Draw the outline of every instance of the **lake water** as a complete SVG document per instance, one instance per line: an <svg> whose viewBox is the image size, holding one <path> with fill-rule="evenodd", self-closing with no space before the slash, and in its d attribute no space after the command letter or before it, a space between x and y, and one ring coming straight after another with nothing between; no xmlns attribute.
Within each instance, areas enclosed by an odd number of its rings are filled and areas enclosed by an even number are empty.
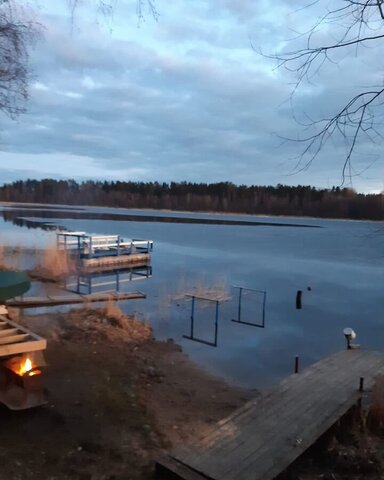
<svg viewBox="0 0 384 480"><path fill-rule="evenodd" d="M153 276L149 279L126 285L125 290L140 290L147 294L147 299L122 303L122 308L128 313L137 313L151 323L158 338L173 338L193 360L233 383L253 388L265 387L292 372L295 355L299 355L303 367L335 351L346 348L342 330L351 326L358 334L357 341L366 349L384 350L384 232L382 223L288 218L272 218L232 215L153 212L99 208L78 209L69 207L65 210L50 210L48 219L39 211L15 211L13 218L9 218L10 208L2 208L6 221L0 217L1 238L2 244L38 247L55 241L55 233L36 228L27 228L19 218L61 225L67 229L99 234L119 234L127 238L145 238L155 241L152 257ZM191 301L182 296L197 287L226 290L231 298L219 306L218 347L212 347L183 338L190 330ZM265 329L231 322L237 315L237 291L232 284L267 291ZM260 221L272 224L257 226L128 221L126 215L172 217L209 220ZM195 335L210 341L214 334L214 305L197 303ZM244 296L242 316L244 321L261 322L261 297L250 293ZM303 290L303 309L295 309L296 290ZM308 227L273 226L277 223L308 225ZM69 218L77 213L81 212L82 218ZM86 219L96 214L100 214L101 218ZM108 214L114 214L113 220L108 220Z"/></svg>

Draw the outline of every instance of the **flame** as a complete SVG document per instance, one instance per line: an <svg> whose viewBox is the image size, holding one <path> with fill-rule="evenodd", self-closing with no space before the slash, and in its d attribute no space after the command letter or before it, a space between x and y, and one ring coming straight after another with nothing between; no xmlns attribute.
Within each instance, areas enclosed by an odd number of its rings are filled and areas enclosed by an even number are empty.
<svg viewBox="0 0 384 480"><path fill-rule="evenodd" d="M19 375L22 376L26 374L27 374L30 376L32 376L36 374L38 372L32 372L30 371L34 369L33 364L30 358L28 357L23 361L21 362L17 371L15 372Z"/></svg>
<svg viewBox="0 0 384 480"><path fill-rule="evenodd" d="M32 370L32 361L27 357L24 363L25 364L21 364L20 369L23 373L23 374L31 370Z"/></svg>
<svg viewBox="0 0 384 480"><path fill-rule="evenodd" d="M15 357L10 360L5 365L16 374L22 377L25 376L33 376L38 375L42 373L40 369L36 369L37 365L34 361L34 357L32 356L21 357Z"/></svg>

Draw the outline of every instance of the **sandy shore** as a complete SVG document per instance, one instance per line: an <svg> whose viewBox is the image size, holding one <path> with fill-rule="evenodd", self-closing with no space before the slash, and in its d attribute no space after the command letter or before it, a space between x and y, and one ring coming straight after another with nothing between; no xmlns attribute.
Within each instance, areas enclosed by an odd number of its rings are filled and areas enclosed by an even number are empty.
<svg viewBox="0 0 384 480"><path fill-rule="evenodd" d="M193 364L172 341L162 342L153 340L150 328L130 318L89 309L83 309L64 314L55 314L21 318L11 311L16 320L49 339L46 357L48 365L44 374L48 404L41 408L17 413L8 411L5 407L0 407L0 479L133 479L152 479L155 459L167 449L204 432L207 427L225 416L248 399L252 393L228 385Z"/></svg>

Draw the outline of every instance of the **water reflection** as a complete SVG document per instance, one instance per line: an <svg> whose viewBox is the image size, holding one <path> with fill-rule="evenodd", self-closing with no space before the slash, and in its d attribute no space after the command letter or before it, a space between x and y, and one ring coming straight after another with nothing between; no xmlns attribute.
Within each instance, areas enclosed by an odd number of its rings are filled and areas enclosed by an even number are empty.
<svg viewBox="0 0 384 480"><path fill-rule="evenodd" d="M288 221L278 222L272 219L267 221L242 220L231 220L227 218L222 218L226 215L215 216L215 218L208 218L202 214L198 216L192 216L158 215L146 213L134 214L121 212L117 213L72 209L52 209L38 208L34 209L30 207L28 209L16 207L14 208L8 207L0 211L4 221L12 223L19 226L25 226L29 228L40 228L44 229L44 225L53 225L49 222L36 221L36 217L40 218L63 219L75 219L121 221L174 223L197 224L240 226L296 227L307 228L323 228L319 225L309 224Z"/></svg>
<svg viewBox="0 0 384 480"><path fill-rule="evenodd" d="M25 227L28 229L40 229L46 231L66 230L64 229L66 228L62 226L55 223L46 222L23 217L16 217L9 219L5 219L3 214L4 221L11 221L15 225L21 227Z"/></svg>
<svg viewBox="0 0 384 480"><path fill-rule="evenodd" d="M348 325L358 333L360 342L365 349L382 350L384 345L383 238L376 233L381 223L294 218L295 223L320 225L324 228L292 228L276 229L273 225L274 219L265 219L272 225L261 228L242 228L232 226L161 223L160 215L179 217L186 214L167 212L149 212L155 220L145 223L121 221L118 226L119 233L125 237L143 236L155 240L156 250L151 261L156 273L149 281L140 283L140 288L147 296L146 301L122 303L121 308L128 314L138 313L151 323L156 337L161 339L174 338L192 359L237 384L259 388L264 385L269 385L293 371L295 355L299 355L302 367L345 347L343 329ZM220 305L217 349L182 338L190 329L191 302L170 301L200 284L215 285L222 280L229 285L243 285L267 291L266 329L232 322L238 315L237 291L232 292L233 300ZM60 213L71 218L59 221L71 231L85 230L98 234L114 234L117 225L107 219L126 220L126 210L89 208L80 219L72 219L73 212L51 212L55 218ZM2 237L8 245L43 246L54 239L53 233L16 227L11 219L21 215L8 216L8 225L0 219ZM203 309L197 309L195 317L195 336L209 340L213 338L215 313L213 305ZM262 304L246 296L241 306L241 321L260 324ZM298 290L303 290L303 309L296 310L295 299ZM23 212L30 220L55 221L38 217L35 209ZM240 221L259 218L232 215L224 217ZM101 211L103 220L93 220L91 216ZM279 222L289 223L291 219L278 218ZM310 294L304 289L309 285L313 288ZM194 214L197 222L204 214ZM209 218L220 217L215 214L205 214ZM92 283L102 283L102 279L94 279ZM139 218L140 212L132 211Z"/></svg>
<svg viewBox="0 0 384 480"><path fill-rule="evenodd" d="M66 290L80 295L96 293L116 292L118 293L124 291L124 286L128 283L148 279L152 277L152 266L147 265L133 268L125 268L109 270L101 270L90 272L83 272L67 278L63 286Z"/></svg>

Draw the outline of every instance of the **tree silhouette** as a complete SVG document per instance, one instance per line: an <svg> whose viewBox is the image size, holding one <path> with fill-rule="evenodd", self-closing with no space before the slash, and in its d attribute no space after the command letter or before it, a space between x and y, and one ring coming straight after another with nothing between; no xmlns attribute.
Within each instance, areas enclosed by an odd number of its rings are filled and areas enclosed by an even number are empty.
<svg viewBox="0 0 384 480"><path fill-rule="evenodd" d="M292 97L305 81L311 82L312 79L326 63L339 63L339 52L349 55L353 54L363 56L366 51L364 47L376 47L380 53L384 37L384 0L335 0L324 7L324 14L317 20L306 34L306 47L299 49L268 56L278 61L278 68L285 68L296 75ZM357 145L364 137L375 143L382 141L382 124L379 117L383 114L384 90L384 82L380 81L380 85L372 85L362 88L361 91L349 98L341 108L335 112L331 113L329 117L314 121L310 120L305 125L311 133L300 136L297 140L304 145L298 157L296 168L302 170L308 167L331 138L341 137L347 145L347 150L342 169L343 183L346 176L351 176L351 161ZM317 44L317 34L325 27L328 32L327 37L332 40L326 44ZM326 3L321 0L316 0L304 8L310 9ZM381 69L378 61L377 69Z"/></svg>
<svg viewBox="0 0 384 480"><path fill-rule="evenodd" d="M28 88L29 72L28 65L29 49L35 38L38 32L38 25L33 22L26 20L23 10L19 7L6 0L0 0L0 110L9 116L13 118L25 111L25 103L28 97Z"/></svg>

